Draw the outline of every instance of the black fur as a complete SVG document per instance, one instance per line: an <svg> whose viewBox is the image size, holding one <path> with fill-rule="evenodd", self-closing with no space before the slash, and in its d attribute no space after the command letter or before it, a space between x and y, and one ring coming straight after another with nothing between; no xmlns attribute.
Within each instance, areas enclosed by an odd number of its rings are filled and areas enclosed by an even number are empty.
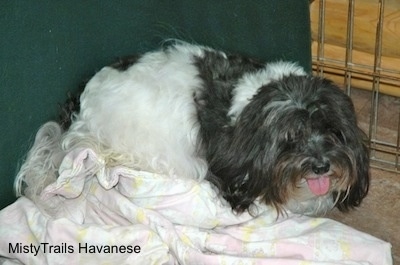
<svg viewBox="0 0 400 265"><path fill-rule="evenodd" d="M215 52L205 52L205 56L200 58L196 58L195 63L200 73L200 77L204 83L204 88L199 94L195 95L195 100L198 112L198 118L201 125L201 137L203 142L207 143L215 139L218 134L225 134L226 126L230 120L227 114L231 105L232 97L232 91L238 80L244 73L253 72L263 67L264 65L254 60L236 55L231 55L226 58L220 54Z"/></svg>
<svg viewBox="0 0 400 265"><path fill-rule="evenodd" d="M116 62L110 65L112 67L120 71L124 71L126 70L138 61L141 57L140 55L129 55L131 56L127 56L119 58Z"/></svg>
<svg viewBox="0 0 400 265"><path fill-rule="evenodd" d="M68 97L65 103L60 106L60 110L59 119L58 121L60 125L63 130L67 130L70 126L72 122L72 116L74 113L78 113L80 110L80 96L83 92L86 85L88 81L84 81L86 82L82 82L76 94L68 93Z"/></svg>

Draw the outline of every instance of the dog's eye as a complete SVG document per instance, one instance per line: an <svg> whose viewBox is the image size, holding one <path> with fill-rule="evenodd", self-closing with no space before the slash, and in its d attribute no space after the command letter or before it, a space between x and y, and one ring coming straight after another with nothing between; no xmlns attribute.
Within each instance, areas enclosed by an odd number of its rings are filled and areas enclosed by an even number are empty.
<svg viewBox="0 0 400 265"><path fill-rule="evenodd" d="M328 131L336 137L340 142L344 143L345 141L345 137L342 131L340 130L334 129L336 128L329 128Z"/></svg>

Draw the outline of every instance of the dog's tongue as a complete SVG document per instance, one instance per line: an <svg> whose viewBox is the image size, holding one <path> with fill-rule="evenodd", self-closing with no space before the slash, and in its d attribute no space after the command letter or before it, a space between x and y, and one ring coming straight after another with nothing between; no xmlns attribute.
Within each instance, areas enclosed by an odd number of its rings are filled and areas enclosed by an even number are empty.
<svg viewBox="0 0 400 265"><path fill-rule="evenodd" d="M329 190L330 184L330 180L328 176L320 176L322 177L315 178L311 178L307 179L307 182L308 186L312 193L318 196L320 196L326 194Z"/></svg>

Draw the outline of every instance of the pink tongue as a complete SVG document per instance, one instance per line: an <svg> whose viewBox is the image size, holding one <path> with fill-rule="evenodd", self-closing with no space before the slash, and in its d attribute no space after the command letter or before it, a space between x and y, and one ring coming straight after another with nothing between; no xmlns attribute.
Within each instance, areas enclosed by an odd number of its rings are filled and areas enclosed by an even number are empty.
<svg viewBox="0 0 400 265"><path fill-rule="evenodd" d="M325 176L320 176L322 177L306 179L308 180L307 181L308 186L312 193L318 196L326 194L329 190L330 185L330 181L329 177Z"/></svg>

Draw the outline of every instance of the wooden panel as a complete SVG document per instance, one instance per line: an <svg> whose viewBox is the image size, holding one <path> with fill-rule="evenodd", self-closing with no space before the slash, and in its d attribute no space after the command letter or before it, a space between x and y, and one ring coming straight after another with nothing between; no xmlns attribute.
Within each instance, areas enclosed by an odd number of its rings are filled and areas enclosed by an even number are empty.
<svg viewBox="0 0 400 265"><path fill-rule="evenodd" d="M370 53L374 53L376 29L378 18L378 0L355 0L354 33L354 48L358 50ZM348 4L348 0L326 0L325 38L327 43L345 47L346 40ZM400 0L391 1L386 1L384 15L383 44L383 55L390 57L395 57L400 58ZM314 1L311 5L311 18L312 36L313 40L317 40L318 28L319 1Z"/></svg>

